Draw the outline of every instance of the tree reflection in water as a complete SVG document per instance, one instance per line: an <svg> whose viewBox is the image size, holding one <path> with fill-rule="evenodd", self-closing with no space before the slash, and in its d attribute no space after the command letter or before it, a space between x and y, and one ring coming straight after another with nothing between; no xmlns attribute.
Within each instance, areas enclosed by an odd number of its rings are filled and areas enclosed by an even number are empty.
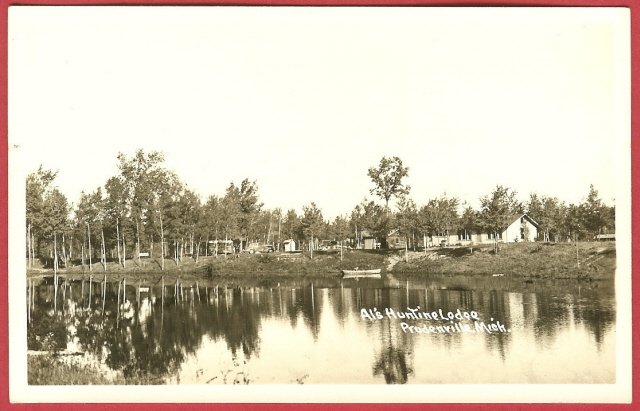
<svg viewBox="0 0 640 411"><path fill-rule="evenodd" d="M599 349L605 342L605 337L615 325L615 301L612 288L590 286L576 287L545 284L536 289L509 291L512 286L500 288L498 283L488 283L470 279L456 279L448 283L444 281L401 282L399 288L390 288L375 282L367 282L323 284L317 288L311 283L297 280L291 284L269 288L257 287L189 286L183 288L183 298L175 298L172 284L165 288L164 299L160 285L151 286L149 292L139 297L139 289L128 283L125 302L118 291L123 283L107 283L105 294L99 283L94 283L89 297L89 286L78 281L59 286L54 313L54 289L52 281L44 281L30 291L28 349L59 351L75 344L79 350L90 353L113 370L119 371L132 383L163 383L178 374L186 359L197 356L205 341L224 342L232 362L260 357L263 318L275 319L290 325L292 332L300 321L314 340L310 347L300 347L300 353L314 349L314 344L323 338L322 317L339 324L342 333L348 333L347 322L364 330L373 347L370 363L371 374L390 384L405 384L415 377L414 368L423 373L428 364L415 364L415 344L433 344L434 348L454 352L466 336L461 333L430 335L402 333L397 319L367 321L360 319L360 309L377 307L381 311L388 307L399 310L420 306L424 312L460 310L480 312L484 321L495 319L507 325L513 320L533 335L536 344L547 348L563 332L581 323ZM497 333L480 336L487 352L495 351L503 361L510 356L512 334ZM349 341L336 341L335 344L349 344Z"/></svg>
<svg viewBox="0 0 640 411"><path fill-rule="evenodd" d="M211 312L205 307L197 306L196 311L200 319L199 324L203 325L203 333L215 340L223 338L235 358L239 349L248 359L259 350L259 333L261 317L258 303L244 296L242 288L224 289L215 301L214 308Z"/></svg>
<svg viewBox="0 0 640 411"><path fill-rule="evenodd" d="M407 366L407 354L405 350L406 344L406 334L402 333L392 333L391 322L390 318L379 322L381 330L381 336L380 340L382 347L380 353L377 353L373 367L373 373L375 376L382 374L387 384L404 384L408 382L408 376L413 373L413 370Z"/></svg>

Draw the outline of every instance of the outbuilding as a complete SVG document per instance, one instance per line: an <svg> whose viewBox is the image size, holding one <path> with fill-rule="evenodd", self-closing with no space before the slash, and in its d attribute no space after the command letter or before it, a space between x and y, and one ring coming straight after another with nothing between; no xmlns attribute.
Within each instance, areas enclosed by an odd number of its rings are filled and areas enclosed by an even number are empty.
<svg viewBox="0 0 640 411"><path fill-rule="evenodd" d="M283 242L283 251L286 252L295 252L296 250L296 244L294 240L292 239L288 239Z"/></svg>

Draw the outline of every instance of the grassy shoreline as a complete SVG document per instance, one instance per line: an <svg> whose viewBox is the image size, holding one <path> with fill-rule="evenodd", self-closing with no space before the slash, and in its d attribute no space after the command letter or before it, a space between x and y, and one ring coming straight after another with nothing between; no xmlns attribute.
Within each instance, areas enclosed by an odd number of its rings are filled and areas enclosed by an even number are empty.
<svg viewBox="0 0 640 411"><path fill-rule="evenodd" d="M484 276L499 276L506 275L514 277L534 278L571 279L584 280L613 279L615 275L616 259L615 243L579 243L576 253L576 244L534 243L502 244L499 252L496 256L490 247L466 247L445 249L413 259L408 262L399 262L393 269L394 273L402 273L406 275L419 275L427 272L445 274Z"/></svg>
<svg viewBox="0 0 640 411"><path fill-rule="evenodd" d="M147 377L137 375L131 378L124 378L120 372L111 372L101 368L97 362L88 360L81 356L75 358L57 353L38 353L41 355L31 354L27 355L27 379L29 385L146 385L163 384L163 381L151 379Z"/></svg>
<svg viewBox="0 0 640 411"><path fill-rule="evenodd" d="M105 270L101 263L94 263L92 272L80 265L58 271L62 277L74 279L86 278L91 274L97 279L107 275L108 279L115 278L137 280L143 279L159 281L161 277L197 280L218 280L238 278L339 278L342 269L353 269L382 268L383 273L390 273L399 277L427 277L431 275L499 276L504 275L529 278L586 279L614 279L616 260L615 243L603 243L591 242L578 244L576 253L576 244L531 243L501 244L499 254L494 254L491 245L431 249L424 251L409 251L406 256L404 250L347 250L340 261L340 251L314 252L313 259L307 252L294 256L276 253L266 254L242 254L237 257L201 257L197 263L189 257L178 265L172 260L165 260L165 270L160 271L160 262L154 259L128 260L126 269L115 262L109 262ZM27 269L28 278L36 279L53 275L52 269Z"/></svg>

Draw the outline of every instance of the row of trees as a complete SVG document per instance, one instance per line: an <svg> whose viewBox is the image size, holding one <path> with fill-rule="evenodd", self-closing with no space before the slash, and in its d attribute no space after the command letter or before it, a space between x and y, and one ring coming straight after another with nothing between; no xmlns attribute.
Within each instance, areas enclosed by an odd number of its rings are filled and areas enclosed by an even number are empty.
<svg viewBox="0 0 640 411"><path fill-rule="evenodd" d="M519 202L516 190L499 185L489 194L480 198L480 209L476 210L456 197L450 197L445 194L430 200L420 207L412 200L407 197L411 187L402 183L402 179L408 176L408 169L398 157L383 157L378 166L369 169L368 174L374 185L370 192L377 195L385 204L383 208L371 202L358 205L351 216L352 221L360 221L362 226L369 228L375 236L384 239L391 229L396 228L405 238L405 244L416 243L416 237L422 237L425 244L427 236L445 236L458 233L464 238L469 238L469 234L481 232L490 234L494 238L497 252L497 241L499 234L511 224L514 215L526 213L539 224L540 236L541 241L587 240L592 239L598 234L615 229L615 207L605 205L599 197L597 190L591 185L586 199L581 204L567 204L555 197L543 196L531 194L527 202ZM388 203L392 197L397 197L397 211L391 214Z"/></svg>
<svg viewBox="0 0 640 411"><path fill-rule="evenodd" d="M417 240L433 235L444 235L456 230L499 233L506 225L508 216L525 211L539 223L543 241L561 241L568 238L586 239L613 226L614 209L603 204L593 185L584 203L566 204L558 199L534 194L524 204L516 200L516 191L498 185L490 194L481 198L481 208L476 210L456 198L444 195L429 200L421 207L407 197L411 189L402 182L409 172L398 157L383 158L378 166L368 170L374 188L370 191L382 200L382 205L366 198L347 215L339 216L331 221L326 221L319 207L313 202L304 206L300 215L294 210L266 209L260 201L257 182L246 179L238 185L232 182L222 196L212 195L204 201L184 184L175 173L164 167L164 157L161 153L138 150L133 156L118 154L118 173L92 192L81 194L78 204L72 205L55 186L56 173L41 167L26 178L27 255L31 266L37 257L49 258L56 269L60 261L67 265L73 260L90 265L98 259L106 270L107 259L115 259L124 267L131 258L140 259L140 255L161 256L161 269L167 256L179 265L186 254L196 259L212 251L206 246L210 240L233 239L242 247L252 241L280 244L285 239L292 238L312 251L318 247L319 239L342 241L349 238L359 241L363 233L384 240L394 228L415 245ZM398 199L396 210L391 210L389 203L394 198Z"/></svg>

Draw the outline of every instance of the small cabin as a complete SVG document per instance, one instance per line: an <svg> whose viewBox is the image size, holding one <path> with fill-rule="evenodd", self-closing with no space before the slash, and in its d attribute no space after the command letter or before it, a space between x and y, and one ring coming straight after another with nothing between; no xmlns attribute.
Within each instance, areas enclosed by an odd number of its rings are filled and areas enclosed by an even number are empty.
<svg viewBox="0 0 640 411"><path fill-rule="evenodd" d="M296 250L296 244L294 240L292 239L288 239L283 242L283 251L286 252L295 252Z"/></svg>

